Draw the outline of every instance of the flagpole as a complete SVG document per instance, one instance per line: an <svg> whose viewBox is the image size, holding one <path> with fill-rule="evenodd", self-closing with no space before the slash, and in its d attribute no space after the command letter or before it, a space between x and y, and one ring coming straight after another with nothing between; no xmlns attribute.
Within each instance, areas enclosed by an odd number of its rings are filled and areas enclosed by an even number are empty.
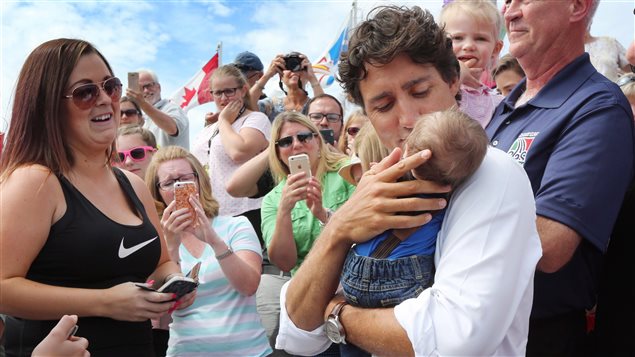
<svg viewBox="0 0 635 357"><path fill-rule="evenodd" d="M222 41L219 41L217 45L217 47L216 51L218 54L218 60L219 66L222 65Z"/></svg>

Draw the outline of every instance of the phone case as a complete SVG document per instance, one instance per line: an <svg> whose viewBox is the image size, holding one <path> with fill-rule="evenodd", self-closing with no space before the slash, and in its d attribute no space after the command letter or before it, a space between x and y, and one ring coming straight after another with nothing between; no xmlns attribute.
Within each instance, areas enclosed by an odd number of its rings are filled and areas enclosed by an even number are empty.
<svg viewBox="0 0 635 357"><path fill-rule="evenodd" d="M195 183L191 181L184 181L182 182L176 182L174 185L174 192L176 204L176 209L189 208L190 212L193 222L196 217L194 209L190 203L188 199L190 195L195 195L197 192Z"/></svg>
<svg viewBox="0 0 635 357"><path fill-rule="evenodd" d="M332 145L336 144L335 143L334 131L331 129L321 129L320 132L322 136L325 141L326 142Z"/></svg>
<svg viewBox="0 0 635 357"><path fill-rule="evenodd" d="M163 293L173 293L177 295L177 299L191 292L196 289L198 285L197 281L191 278L180 276L174 276L167 282L156 291Z"/></svg>
<svg viewBox="0 0 635 357"><path fill-rule="evenodd" d="M289 156L289 169L291 174L294 174L303 171L306 173L307 178L311 177L311 172L308 155L304 154L298 154L300 155Z"/></svg>
<svg viewBox="0 0 635 357"><path fill-rule="evenodd" d="M138 91L140 90L139 85L139 73L137 72L128 72L128 88L132 89L133 90Z"/></svg>

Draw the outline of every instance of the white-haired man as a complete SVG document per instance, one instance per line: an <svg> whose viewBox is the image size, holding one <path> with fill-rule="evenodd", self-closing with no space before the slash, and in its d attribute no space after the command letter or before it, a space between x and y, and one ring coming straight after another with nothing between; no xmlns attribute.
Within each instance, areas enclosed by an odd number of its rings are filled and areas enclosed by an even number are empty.
<svg viewBox="0 0 635 357"><path fill-rule="evenodd" d="M497 108L486 130L493 146L506 151L524 166L532 185L536 201L537 225L544 253L537 266L533 307L530 323L527 351L528 356L575 356L584 354L586 339L586 311L594 306L597 292L598 275L611 232L627 188L633 177L633 124L630 106L618 87L596 71L584 50L585 30L597 7L599 0L563 0L557 1L507 0L504 13L510 44L510 53L517 58L527 76Z"/></svg>
<svg viewBox="0 0 635 357"><path fill-rule="evenodd" d="M156 137L158 146L161 147L172 145L177 145L185 148L189 150L189 123L188 118L185 112L175 104L166 99L161 99L161 86L157 75L153 72L149 70L139 70L139 92L128 88L126 94L137 103L145 114L146 122L144 126L152 132Z"/></svg>

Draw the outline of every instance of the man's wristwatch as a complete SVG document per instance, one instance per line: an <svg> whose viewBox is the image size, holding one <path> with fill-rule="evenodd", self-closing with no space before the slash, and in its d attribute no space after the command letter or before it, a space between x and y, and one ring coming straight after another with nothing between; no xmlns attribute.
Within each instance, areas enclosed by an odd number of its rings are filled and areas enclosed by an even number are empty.
<svg viewBox="0 0 635 357"><path fill-rule="evenodd" d="M348 304L345 300L335 305L325 322L325 329L327 337L334 343L341 344L346 344L345 337L346 339L346 334L343 326L339 320L339 316L343 306Z"/></svg>

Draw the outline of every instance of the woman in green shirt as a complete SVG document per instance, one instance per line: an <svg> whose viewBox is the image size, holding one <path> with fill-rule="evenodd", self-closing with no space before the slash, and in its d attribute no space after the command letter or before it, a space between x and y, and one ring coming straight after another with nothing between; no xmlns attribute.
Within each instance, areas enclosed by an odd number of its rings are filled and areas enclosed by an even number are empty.
<svg viewBox="0 0 635 357"><path fill-rule="evenodd" d="M305 258L331 213L344 203L355 188L339 176L337 170L348 161L347 157L328 149L319 133L318 129L306 116L296 112L284 112L277 116L273 124L269 150L269 164L277 185L274 189L265 196L261 207L263 237L267 246L270 261L283 271L294 273ZM312 177L308 177L303 173L289 174L289 157L299 154L308 154Z"/></svg>

